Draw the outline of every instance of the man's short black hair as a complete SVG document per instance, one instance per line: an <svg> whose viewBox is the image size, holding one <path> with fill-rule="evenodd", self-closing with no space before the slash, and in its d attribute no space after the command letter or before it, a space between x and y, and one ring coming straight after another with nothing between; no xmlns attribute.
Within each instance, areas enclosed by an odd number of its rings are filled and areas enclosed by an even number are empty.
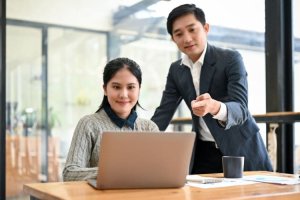
<svg viewBox="0 0 300 200"><path fill-rule="evenodd" d="M206 24L205 14L204 14L203 10L197 7L193 4L184 4L175 8L170 12L168 17L167 20L167 29L168 33L172 36L172 34L173 24L176 19L182 16L189 14L194 14L197 20L200 21L201 24L204 25Z"/></svg>

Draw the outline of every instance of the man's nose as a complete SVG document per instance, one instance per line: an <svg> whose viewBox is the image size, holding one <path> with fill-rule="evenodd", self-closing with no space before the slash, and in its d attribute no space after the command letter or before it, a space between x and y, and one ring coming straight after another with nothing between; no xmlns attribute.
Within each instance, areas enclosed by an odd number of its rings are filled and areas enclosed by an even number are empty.
<svg viewBox="0 0 300 200"><path fill-rule="evenodd" d="M190 34L184 34L184 42L186 43L190 43L192 40L192 36L191 38Z"/></svg>

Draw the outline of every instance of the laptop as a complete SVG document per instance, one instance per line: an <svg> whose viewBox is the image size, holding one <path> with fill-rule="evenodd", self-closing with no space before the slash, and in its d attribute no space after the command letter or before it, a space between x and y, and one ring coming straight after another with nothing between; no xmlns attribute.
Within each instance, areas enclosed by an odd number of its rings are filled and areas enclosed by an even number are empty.
<svg viewBox="0 0 300 200"><path fill-rule="evenodd" d="M184 186L188 172L195 138L195 132L131 132L103 132L100 148L98 171L97 179L92 179L88 180L88 183L97 189L115 189L148 188L176 188Z"/></svg>

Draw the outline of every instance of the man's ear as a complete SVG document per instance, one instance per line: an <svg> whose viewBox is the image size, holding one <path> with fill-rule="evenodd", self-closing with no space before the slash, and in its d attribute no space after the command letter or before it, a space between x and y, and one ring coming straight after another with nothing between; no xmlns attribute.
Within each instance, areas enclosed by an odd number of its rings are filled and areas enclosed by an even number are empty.
<svg viewBox="0 0 300 200"><path fill-rule="evenodd" d="M205 29L206 35L208 33L210 29L210 26L207 22L204 26L204 31Z"/></svg>

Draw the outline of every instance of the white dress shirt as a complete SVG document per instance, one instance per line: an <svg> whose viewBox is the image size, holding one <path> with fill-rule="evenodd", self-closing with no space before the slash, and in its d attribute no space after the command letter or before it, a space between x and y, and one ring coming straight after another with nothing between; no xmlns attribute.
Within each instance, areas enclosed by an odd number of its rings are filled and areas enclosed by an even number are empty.
<svg viewBox="0 0 300 200"><path fill-rule="evenodd" d="M181 65L184 65L190 68L191 74L193 79L193 83L195 88L196 94L198 97L200 94L200 78L201 70L204 60L205 52L206 54L207 45L206 45L203 52L198 60L194 63L189 59L187 55L183 55L182 62L181 60ZM211 133L202 117L199 117L199 121L200 139L204 141L210 141L215 142L215 141ZM221 106L219 112L215 115L212 117L214 118L221 121L227 121L227 109L225 104L221 102Z"/></svg>

